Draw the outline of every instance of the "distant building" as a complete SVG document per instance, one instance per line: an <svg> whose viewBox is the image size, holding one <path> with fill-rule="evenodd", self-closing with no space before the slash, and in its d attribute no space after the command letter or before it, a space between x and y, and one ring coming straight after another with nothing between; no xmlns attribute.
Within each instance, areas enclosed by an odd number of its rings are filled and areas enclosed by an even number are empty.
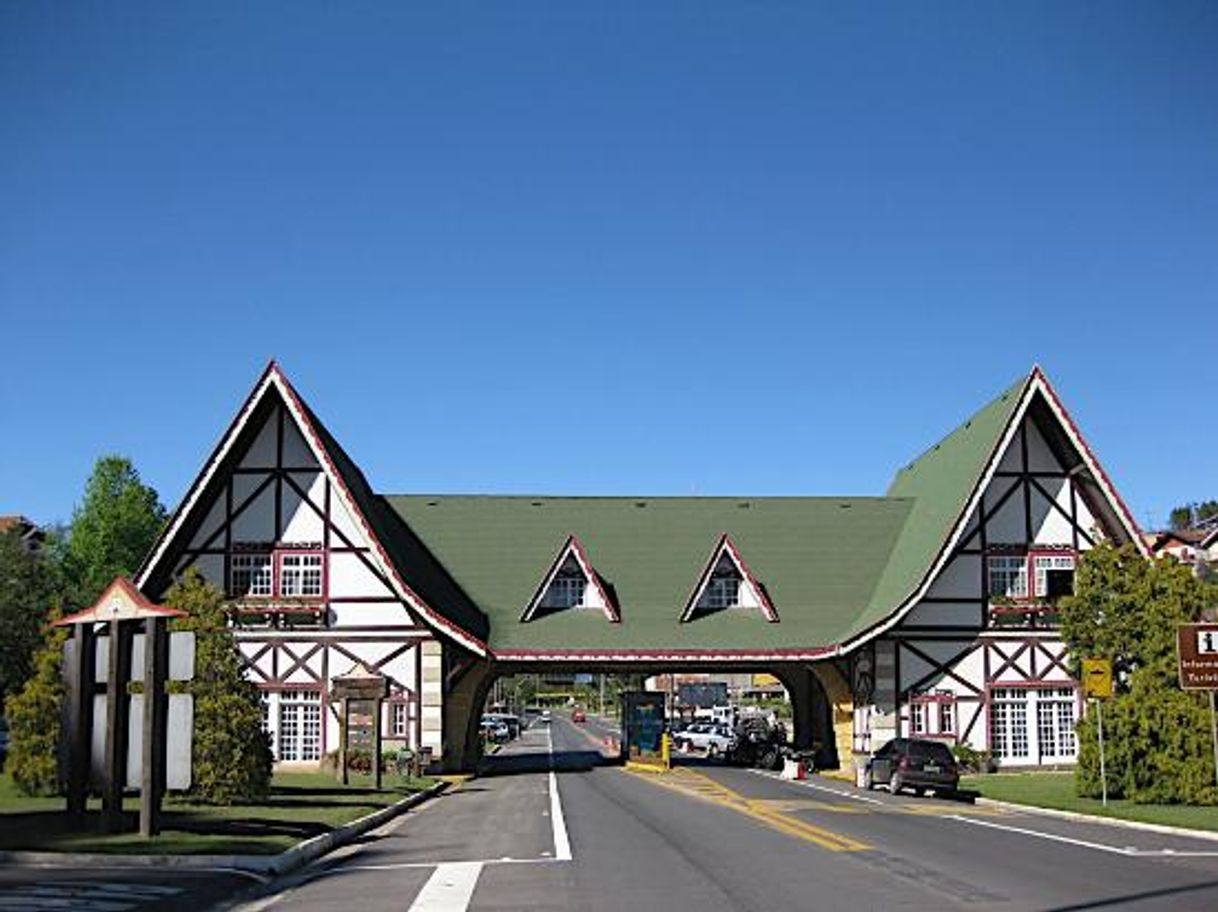
<svg viewBox="0 0 1218 912"><path fill-rule="evenodd" d="M32 521L21 515L0 515L0 534L6 534L17 528L20 539L30 553L36 553L40 551L45 540L45 533Z"/></svg>
<svg viewBox="0 0 1218 912"><path fill-rule="evenodd" d="M1191 565L1195 564L1198 558L1208 563L1218 559L1218 527L1207 529L1197 528L1143 533L1143 538L1148 548L1154 556L1170 555L1183 563Z"/></svg>

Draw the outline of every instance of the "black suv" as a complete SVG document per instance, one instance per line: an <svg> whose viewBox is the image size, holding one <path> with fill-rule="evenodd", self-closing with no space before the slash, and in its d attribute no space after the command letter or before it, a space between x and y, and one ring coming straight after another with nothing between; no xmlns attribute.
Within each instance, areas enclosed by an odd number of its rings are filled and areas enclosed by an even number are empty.
<svg viewBox="0 0 1218 912"><path fill-rule="evenodd" d="M946 745L938 741L898 738L888 742L869 759L864 774L864 786L870 790L880 785L887 785L889 791L894 795L907 787L922 795L928 792L956 791L959 783L959 771L957 763Z"/></svg>

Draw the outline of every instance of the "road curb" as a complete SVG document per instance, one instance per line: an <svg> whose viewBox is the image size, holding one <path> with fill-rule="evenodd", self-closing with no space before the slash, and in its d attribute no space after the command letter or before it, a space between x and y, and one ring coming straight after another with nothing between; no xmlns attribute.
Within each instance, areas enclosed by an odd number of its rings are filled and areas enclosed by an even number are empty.
<svg viewBox="0 0 1218 912"><path fill-rule="evenodd" d="M1031 813L1081 822L1103 824L1161 834L1218 842L1218 832L1214 831L1192 829L1095 815L991 799L979 796L974 800L978 806L987 806Z"/></svg>
<svg viewBox="0 0 1218 912"><path fill-rule="evenodd" d="M151 868L206 871L230 871L245 874L258 879L268 879L288 873L348 843L440 793L449 786L450 782L441 781L370 814L302 842L276 855L129 855L94 853L0 851L0 865L14 867L126 869Z"/></svg>

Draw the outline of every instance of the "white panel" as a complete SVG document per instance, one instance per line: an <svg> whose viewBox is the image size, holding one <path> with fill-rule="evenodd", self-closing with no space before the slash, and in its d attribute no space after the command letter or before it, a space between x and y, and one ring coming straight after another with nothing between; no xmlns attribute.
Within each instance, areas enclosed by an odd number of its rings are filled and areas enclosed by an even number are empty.
<svg viewBox="0 0 1218 912"><path fill-rule="evenodd" d="M1063 466L1053 453L1048 444L1032 421L1025 419L1024 426L1028 444L1028 463L1030 471L1051 472L1059 472L1063 470Z"/></svg>
<svg viewBox="0 0 1218 912"><path fill-rule="evenodd" d="M1098 532L1098 523L1094 515L1090 510L1082 496L1076 496L1076 514L1079 527L1091 534L1096 541L1102 540ZM1085 539L1080 541L1080 549L1089 547Z"/></svg>
<svg viewBox="0 0 1218 912"><path fill-rule="evenodd" d="M291 418L289 413L289 420L285 421L284 428L283 457L283 465L290 468L307 467L317 467L318 463L296 424Z"/></svg>
<svg viewBox="0 0 1218 912"><path fill-rule="evenodd" d="M987 523L987 542L992 545L997 543L1004 544L1024 543L1026 541L1025 512L1023 493L1017 490ZM991 500L987 495L987 501Z"/></svg>
<svg viewBox="0 0 1218 912"><path fill-rule="evenodd" d="M190 788L192 779L193 698L188 694L169 694L167 727L169 739L167 744L166 785L169 790L185 790Z"/></svg>
<svg viewBox="0 0 1218 912"><path fill-rule="evenodd" d="M193 680L195 659L195 636L193 632L175 632L170 634L170 642L168 676L169 680L182 681Z"/></svg>
<svg viewBox="0 0 1218 912"><path fill-rule="evenodd" d="M356 546L368 546L369 544L364 535L343 505L341 499L335 490L331 499L331 522L338 529Z"/></svg>
<svg viewBox="0 0 1218 912"><path fill-rule="evenodd" d="M279 411L279 407L275 407L270 413L240 464L244 468L260 468L275 467L277 463L277 426Z"/></svg>
<svg viewBox="0 0 1218 912"><path fill-rule="evenodd" d="M977 601L972 603L920 603L901 621L901 626L979 627L981 622L981 609Z"/></svg>
<svg viewBox="0 0 1218 912"><path fill-rule="evenodd" d="M104 783L105 775L105 741L106 719L106 698L104 694L96 694L93 699L92 727L91 735L90 778L92 788L100 789ZM102 646L102 641L99 637L98 646Z"/></svg>
<svg viewBox="0 0 1218 912"><path fill-rule="evenodd" d="M305 502L291 486L285 484L283 488L282 515L284 526L280 539L286 542L323 542L324 524L318 512Z"/></svg>
<svg viewBox="0 0 1218 912"><path fill-rule="evenodd" d="M202 547L208 540L221 526L225 518L226 508L224 493L222 492L211 506L198 532L191 540L191 547ZM217 537L218 546L223 546L223 537Z"/></svg>
<svg viewBox="0 0 1218 912"><path fill-rule="evenodd" d="M941 598L981 598L981 556L965 554L954 556L945 567L927 593L930 597Z"/></svg>
<svg viewBox="0 0 1218 912"><path fill-rule="evenodd" d="M384 625L408 628L418 626L415 620L401 603L344 603L332 606L333 626L338 628L354 626L379 626Z"/></svg>
<svg viewBox="0 0 1218 912"><path fill-rule="evenodd" d="M262 542L271 541L275 539L274 518L276 484L272 483L234 520L232 527L232 537L235 542Z"/></svg>
<svg viewBox="0 0 1218 912"><path fill-rule="evenodd" d="M333 598L371 597L376 598L395 595L392 591L385 586L361 559L360 555L349 553L332 553L330 557L329 574L329 593Z"/></svg>
<svg viewBox="0 0 1218 912"><path fill-rule="evenodd" d="M233 501L234 509L238 508L268 477L264 474L242 474L232 476L231 483L233 490Z"/></svg>
<svg viewBox="0 0 1218 912"><path fill-rule="evenodd" d="M1055 544L1070 545L1072 541L1072 528L1068 517L1052 507L1051 501L1033 486L1031 501L1031 507L1034 535L1033 541L1037 544ZM1066 487L1064 480L1048 479L1051 483L1065 489ZM1065 508L1068 513L1068 501Z"/></svg>

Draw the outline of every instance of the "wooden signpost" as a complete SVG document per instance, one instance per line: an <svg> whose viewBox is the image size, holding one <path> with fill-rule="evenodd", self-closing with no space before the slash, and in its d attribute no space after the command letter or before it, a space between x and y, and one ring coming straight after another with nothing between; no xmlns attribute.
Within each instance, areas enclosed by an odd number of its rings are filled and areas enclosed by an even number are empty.
<svg viewBox="0 0 1218 912"><path fill-rule="evenodd" d="M159 814L166 781L168 643L167 620L185 613L148 602L128 579L116 578L92 607L59 620L55 626L72 626L73 633L68 666L69 717L67 810L74 814L84 814L89 791L94 724L94 697L98 690L97 654L99 642L106 644L107 664L101 683L105 693L104 768L102 779L103 826L109 833L122 830L122 798L127 780L131 698L127 684L132 678L133 641L138 628L143 627L143 679L140 795L140 833L147 837L159 832ZM97 626L105 624L108 636L97 637Z"/></svg>
<svg viewBox="0 0 1218 912"><path fill-rule="evenodd" d="M1178 667L1180 685L1183 690L1203 690L1208 692L1211 715L1211 733L1213 744L1216 783L1218 783L1218 711L1215 693L1218 689L1218 623L1180 624L1177 629Z"/></svg>
<svg viewBox="0 0 1218 912"><path fill-rule="evenodd" d="M1097 715L1097 731L1100 760L1100 769L1102 796L1102 805L1107 806L1107 790L1105 752L1102 713L1103 701L1113 696L1113 676L1111 660L1102 658L1082 659L1082 670L1084 698L1093 700Z"/></svg>
<svg viewBox="0 0 1218 912"><path fill-rule="evenodd" d="M331 683L330 696L341 701L341 726L342 738L339 749L338 776L343 785L349 783L348 760L351 749L370 751L371 756L371 768L377 790L382 784L381 743L381 711L383 702L389 695L389 681L384 676L360 664L353 667L346 675L334 678Z"/></svg>

